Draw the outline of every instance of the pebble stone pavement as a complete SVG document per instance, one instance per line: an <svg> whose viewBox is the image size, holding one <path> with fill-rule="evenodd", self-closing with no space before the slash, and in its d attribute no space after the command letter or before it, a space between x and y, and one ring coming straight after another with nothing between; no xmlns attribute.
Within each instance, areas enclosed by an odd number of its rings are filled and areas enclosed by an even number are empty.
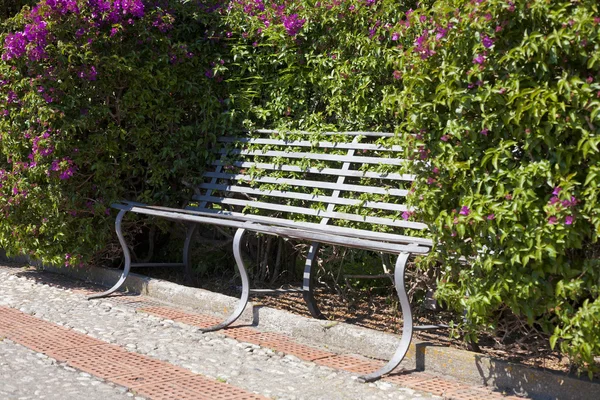
<svg viewBox="0 0 600 400"><path fill-rule="evenodd" d="M87 301L84 294L44 283L43 279L34 279L39 272L26 272L20 268L0 266L0 307L8 307L99 340L117 345L129 351L144 355L263 396L277 400L324 399L330 400L345 399L420 399L425 400L442 398L382 381L365 384L357 381L357 375L323 366L252 344L237 341L217 332L203 333L194 327L154 316L106 299ZM87 399L91 400L128 399L143 399L133 391L78 370L45 355L28 349L0 336L0 399Z"/></svg>

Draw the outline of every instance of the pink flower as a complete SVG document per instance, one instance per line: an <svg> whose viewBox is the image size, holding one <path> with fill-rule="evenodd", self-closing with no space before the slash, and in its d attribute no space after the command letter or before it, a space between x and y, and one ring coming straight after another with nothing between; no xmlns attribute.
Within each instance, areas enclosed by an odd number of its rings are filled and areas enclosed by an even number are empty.
<svg viewBox="0 0 600 400"><path fill-rule="evenodd" d="M493 220L495 219L495 215L493 213L486 216L487 220Z"/></svg>
<svg viewBox="0 0 600 400"><path fill-rule="evenodd" d="M477 54L473 60L473 63L476 64L483 65L485 62L485 57L483 55L479 54L478 55Z"/></svg>
<svg viewBox="0 0 600 400"><path fill-rule="evenodd" d="M449 136L448 135L444 135L440 137L440 141L441 140L445 142L447 142L449 140Z"/></svg>
<svg viewBox="0 0 600 400"><path fill-rule="evenodd" d="M393 73L393 78L396 80L398 80L402 78L402 73L400 71L396 70Z"/></svg>
<svg viewBox="0 0 600 400"><path fill-rule="evenodd" d="M565 225L572 225L573 221L574 221L574 217L570 215L568 216L566 216L565 221Z"/></svg>
<svg viewBox="0 0 600 400"><path fill-rule="evenodd" d="M552 194L556 196L560 193L562 189L558 186L556 187L555 187L552 193Z"/></svg>
<svg viewBox="0 0 600 400"><path fill-rule="evenodd" d="M391 37L392 42L393 41L395 41L399 40L400 34L398 32L394 32Z"/></svg>
<svg viewBox="0 0 600 400"><path fill-rule="evenodd" d="M462 206L460 211L459 214L462 215L466 216L470 214L471 210L466 206Z"/></svg>
<svg viewBox="0 0 600 400"><path fill-rule="evenodd" d="M548 223L552 225L556 224L557 222L557 218L554 216L552 216L548 218Z"/></svg>
<svg viewBox="0 0 600 400"><path fill-rule="evenodd" d="M485 136L487 136L489 131L490 130L486 128L482 130L481 129L480 133Z"/></svg>
<svg viewBox="0 0 600 400"><path fill-rule="evenodd" d="M481 40L484 47L489 48L493 46L493 39L492 39L488 36L487 35L483 35Z"/></svg>

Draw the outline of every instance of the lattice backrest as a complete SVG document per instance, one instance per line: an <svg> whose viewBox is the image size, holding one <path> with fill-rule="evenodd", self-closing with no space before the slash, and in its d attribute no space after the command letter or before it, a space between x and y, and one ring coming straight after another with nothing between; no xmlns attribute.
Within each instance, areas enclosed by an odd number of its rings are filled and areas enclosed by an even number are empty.
<svg viewBox="0 0 600 400"><path fill-rule="evenodd" d="M224 212L254 214L316 223L357 227L381 231L395 231L395 228L424 229L427 225L408 220L411 210L405 203L405 198L415 177L402 172L405 161L401 157L401 146L385 143L395 136L391 133L353 132L323 133L318 135L307 133L284 133L268 130L261 130L248 137L222 137L218 139L220 158L213 162L214 169L204 174L204 181L199 187L203 194L193 197L196 202L189 208Z"/></svg>

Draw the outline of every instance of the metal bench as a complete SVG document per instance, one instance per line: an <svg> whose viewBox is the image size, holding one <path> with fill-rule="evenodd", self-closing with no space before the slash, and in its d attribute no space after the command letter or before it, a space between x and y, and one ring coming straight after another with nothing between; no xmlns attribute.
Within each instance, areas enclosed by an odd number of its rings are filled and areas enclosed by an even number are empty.
<svg viewBox="0 0 600 400"><path fill-rule="evenodd" d="M412 313L404 282L405 268L410 255L428 253L432 245L431 240L414 234L426 228L425 224L407 220L411 209L403 202L415 177L401 172L400 146L385 144L395 135L391 133L363 132L322 133L317 135L304 132L286 133L269 130L259 130L245 137L218 137L220 156L212 164L211 171L205 172L197 194L185 209L176 209L129 202L113 204L119 211L116 221L116 230L125 258L124 270L118 282L110 290L89 298L104 297L116 291L124 282L132 267L163 266L183 266L188 274L190 269L190 248L197 224L209 224L235 228L233 251L242 284L241 298L233 313L221 323L202 330L211 331L226 327L242 315L252 292L241 252L240 243L246 231L312 242L305 263L302 292L311 314L318 319L323 317L314 298L313 263L321 244L336 245L398 255L395 267L394 280L403 315L403 328L401 341L392 359L379 370L361 377L365 381L373 381L397 367L407 353L414 330L437 329L444 325L413 326ZM122 233L121 222L127 211L189 223L181 263L132 263L129 250Z"/></svg>

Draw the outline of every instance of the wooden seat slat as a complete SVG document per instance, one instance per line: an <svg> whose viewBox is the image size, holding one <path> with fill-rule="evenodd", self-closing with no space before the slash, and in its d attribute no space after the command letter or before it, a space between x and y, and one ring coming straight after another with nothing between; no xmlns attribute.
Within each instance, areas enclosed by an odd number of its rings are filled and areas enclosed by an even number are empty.
<svg viewBox="0 0 600 400"><path fill-rule="evenodd" d="M224 179L236 181L241 181L267 183L283 185L306 187L335 190L349 191L387 195L403 197L408 194L408 190L402 189L388 189L380 187L349 184L340 184L329 182L295 179L264 177L253 177L248 175L242 174L211 172L206 172L203 176L210 178Z"/></svg>
<svg viewBox="0 0 600 400"><path fill-rule="evenodd" d="M233 166L241 168L248 168L255 167L262 170L272 170L290 172L297 172L315 174L334 176L341 176L361 178L381 179L405 181L414 181L415 176L410 174L388 173L383 173L371 171L353 170L345 170L333 168L316 168L314 167L304 168L292 165L268 163L262 163L246 161L236 161L229 163L219 160L212 161L212 166Z"/></svg>
<svg viewBox="0 0 600 400"><path fill-rule="evenodd" d="M276 157L296 159L318 160L323 161L348 162L360 164L390 165L401 166L405 163L405 159L356 156L341 155L318 153L303 152L271 151L250 150L238 149L229 150L225 149L221 149L218 154L225 155L241 155L248 156L271 157Z"/></svg>
<svg viewBox="0 0 600 400"><path fill-rule="evenodd" d="M386 210L391 211L412 211L412 209L403 204L397 204L381 202L369 201L339 197L318 195L288 191L270 190L265 190L244 186L206 183L198 185L200 189L208 189L236 193L240 193L253 195L293 199L315 202L321 202L340 205L359 206L369 208ZM200 201L212 201L215 197L195 195L192 199Z"/></svg>

